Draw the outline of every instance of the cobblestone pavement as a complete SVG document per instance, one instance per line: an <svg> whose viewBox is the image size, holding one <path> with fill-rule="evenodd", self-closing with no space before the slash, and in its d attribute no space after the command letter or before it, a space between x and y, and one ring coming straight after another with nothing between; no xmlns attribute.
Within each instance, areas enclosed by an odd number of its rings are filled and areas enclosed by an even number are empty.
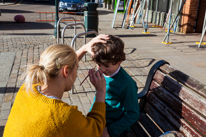
<svg viewBox="0 0 206 137"><path fill-rule="evenodd" d="M198 49L195 42L200 40L201 34L180 34L182 33L171 34L170 40L174 44L166 45L160 43L166 33L160 28L151 28L152 24L149 24L149 30L152 34L142 34L143 28L139 23L133 30L121 28L123 14L117 14L115 24L115 28L111 29L111 24L113 17L112 11L106 10L98 7L99 15L99 33L118 35L125 43L126 60L122 63L122 67L126 70L137 83L140 92L143 89L149 70L153 64L159 60L163 59L169 62L173 66L198 80L206 85L206 75L205 71L206 65L206 49L204 48ZM40 55L46 47L56 43L56 39L53 38L53 23L36 23L34 17L29 19L31 23L21 24L16 24L11 21L11 14L7 14L7 19L5 19L4 15L0 17L4 17L3 22L0 21L0 66L1 73L0 84L0 137L3 132L4 126L7 120L14 99L18 90L22 84L20 77L26 68L25 65L34 64L38 63ZM80 82L84 79L88 72L95 64L91 59L90 55L86 55L87 60L85 63L82 59L79 63L78 76L74 84L75 94L70 94L69 92L65 92L62 99L65 102L72 105L77 105L79 110L85 115L88 113L95 94L95 90L88 78L80 87ZM66 44L70 45L73 36L66 35L65 40ZM79 38L77 41L77 46L76 51L83 43L83 38ZM73 33L73 28L71 28L67 34ZM11 24L6 24L6 20L8 20ZM82 32L79 28L77 33ZM88 42L91 38L87 38ZM28 13L26 16L30 17ZM31 25L38 25L35 27Z"/></svg>

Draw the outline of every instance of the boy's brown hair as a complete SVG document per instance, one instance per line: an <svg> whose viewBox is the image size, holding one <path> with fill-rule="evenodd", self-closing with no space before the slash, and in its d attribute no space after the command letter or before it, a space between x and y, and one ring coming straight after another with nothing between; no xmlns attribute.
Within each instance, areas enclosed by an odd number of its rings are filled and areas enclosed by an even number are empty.
<svg viewBox="0 0 206 137"><path fill-rule="evenodd" d="M109 40L107 40L107 43L97 43L92 46L92 50L94 53L93 60L98 63L105 65L108 63L112 63L114 65L118 63L120 61L124 61L125 59L124 46L124 42L119 38L117 36L109 35Z"/></svg>

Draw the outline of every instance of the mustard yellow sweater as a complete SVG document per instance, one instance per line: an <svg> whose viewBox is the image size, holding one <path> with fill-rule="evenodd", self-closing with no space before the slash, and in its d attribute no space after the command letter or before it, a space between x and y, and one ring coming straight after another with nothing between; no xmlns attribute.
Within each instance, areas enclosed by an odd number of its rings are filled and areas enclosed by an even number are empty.
<svg viewBox="0 0 206 137"><path fill-rule="evenodd" d="M102 133L106 123L105 116L105 110L106 106L105 103L100 102L96 102L93 107L92 111L88 113L86 117L79 111L77 110L77 106L71 106L57 99L51 99L46 97L38 92L35 87L37 85L33 85L34 93L31 92L27 93L24 89L24 84L18 92L6 124L3 137L99 137Z"/></svg>

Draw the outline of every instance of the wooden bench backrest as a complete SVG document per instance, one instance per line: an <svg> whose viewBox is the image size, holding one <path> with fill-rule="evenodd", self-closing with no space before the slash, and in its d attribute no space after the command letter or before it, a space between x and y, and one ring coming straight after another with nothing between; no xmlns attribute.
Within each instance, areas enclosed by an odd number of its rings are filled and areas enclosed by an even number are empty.
<svg viewBox="0 0 206 137"><path fill-rule="evenodd" d="M140 117L136 124L132 126L132 132L138 136L142 137L146 136L159 137L163 133L167 131L177 131L181 132L184 136L188 137L192 136L193 137L197 137L206 136L206 86L203 84L183 73L177 70L171 66L167 64L165 64L156 71L152 81L150 85L150 89L145 99L144 100L144 104L142 108L140 113Z"/></svg>

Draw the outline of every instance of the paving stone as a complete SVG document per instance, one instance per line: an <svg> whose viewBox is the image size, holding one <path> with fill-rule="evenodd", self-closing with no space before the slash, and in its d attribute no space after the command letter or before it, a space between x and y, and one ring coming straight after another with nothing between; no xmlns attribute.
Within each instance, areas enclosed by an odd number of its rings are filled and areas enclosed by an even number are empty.
<svg viewBox="0 0 206 137"><path fill-rule="evenodd" d="M11 88L15 88L16 84L17 83L9 83L8 82L7 87Z"/></svg>
<svg viewBox="0 0 206 137"><path fill-rule="evenodd" d="M68 92L64 92L62 98L68 98L69 97Z"/></svg>
<svg viewBox="0 0 206 137"><path fill-rule="evenodd" d="M78 110L82 112L83 115L86 115L84 108L78 108Z"/></svg>
<svg viewBox="0 0 206 137"><path fill-rule="evenodd" d="M79 109L83 108L82 104L80 103L82 102L76 101L75 101L71 104L74 105L78 106Z"/></svg>
<svg viewBox="0 0 206 137"><path fill-rule="evenodd" d="M82 93L78 94L79 96L80 97L87 97L86 93Z"/></svg>
<svg viewBox="0 0 206 137"><path fill-rule="evenodd" d="M68 98L62 98L61 100L66 103L70 105L72 104L70 99Z"/></svg>
<svg viewBox="0 0 206 137"><path fill-rule="evenodd" d="M13 93L5 93L4 96L4 102L11 102L13 98Z"/></svg>
<svg viewBox="0 0 206 137"><path fill-rule="evenodd" d="M78 95L76 94L71 94L70 97L73 103L74 102L80 101Z"/></svg>
<svg viewBox="0 0 206 137"><path fill-rule="evenodd" d="M11 108L11 102L3 102L1 108L1 110L10 110Z"/></svg>
<svg viewBox="0 0 206 137"><path fill-rule="evenodd" d="M0 120L7 120L10 112L10 110L1 110L0 116Z"/></svg>
<svg viewBox="0 0 206 137"><path fill-rule="evenodd" d="M3 99L4 94L0 94L0 107L2 105ZM1 111L1 107L0 109Z"/></svg>
<svg viewBox="0 0 206 137"><path fill-rule="evenodd" d="M92 92L95 91L91 88L84 88L85 92Z"/></svg>
<svg viewBox="0 0 206 137"><path fill-rule="evenodd" d="M86 114L88 113L91 107L91 104L83 104L84 109Z"/></svg>
<svg viewBox="0 0 206 137"><path fill-rule="evenodd" d="M86 82L85 82L82 84L84 88L90 88L90 84Z"/></svg>
<svg viewBox="0 0 206 137"><path fill-rule="evenodd" d="M86 104L84 103L89 104L90 104L90 102L88 98L87 97L87 96L84 97L80 96L80 102L81 100L82 104Z"/></svg>
<svg viewBox="0 0 206 137"><path fill-rule="evenodd" d="M75 86L75 89L78 91L83 91L84 90L82 86Z"/></svg>
<svg viewBox="0 0 206 137"><path fill-rule="evenodd" d="M15 56L15 52L3 52L5 53L0 53L0 77L1 75L0 80L0 82L3 82L8 81L9 76L11 71Z"/></svg>
<svg viewBox="0 0 206 137"><path fill-rule="evenodd" d="M87 94L87 95L90 101L93 102L94 97L96 92L90 92L88 93Z"/></svg>

